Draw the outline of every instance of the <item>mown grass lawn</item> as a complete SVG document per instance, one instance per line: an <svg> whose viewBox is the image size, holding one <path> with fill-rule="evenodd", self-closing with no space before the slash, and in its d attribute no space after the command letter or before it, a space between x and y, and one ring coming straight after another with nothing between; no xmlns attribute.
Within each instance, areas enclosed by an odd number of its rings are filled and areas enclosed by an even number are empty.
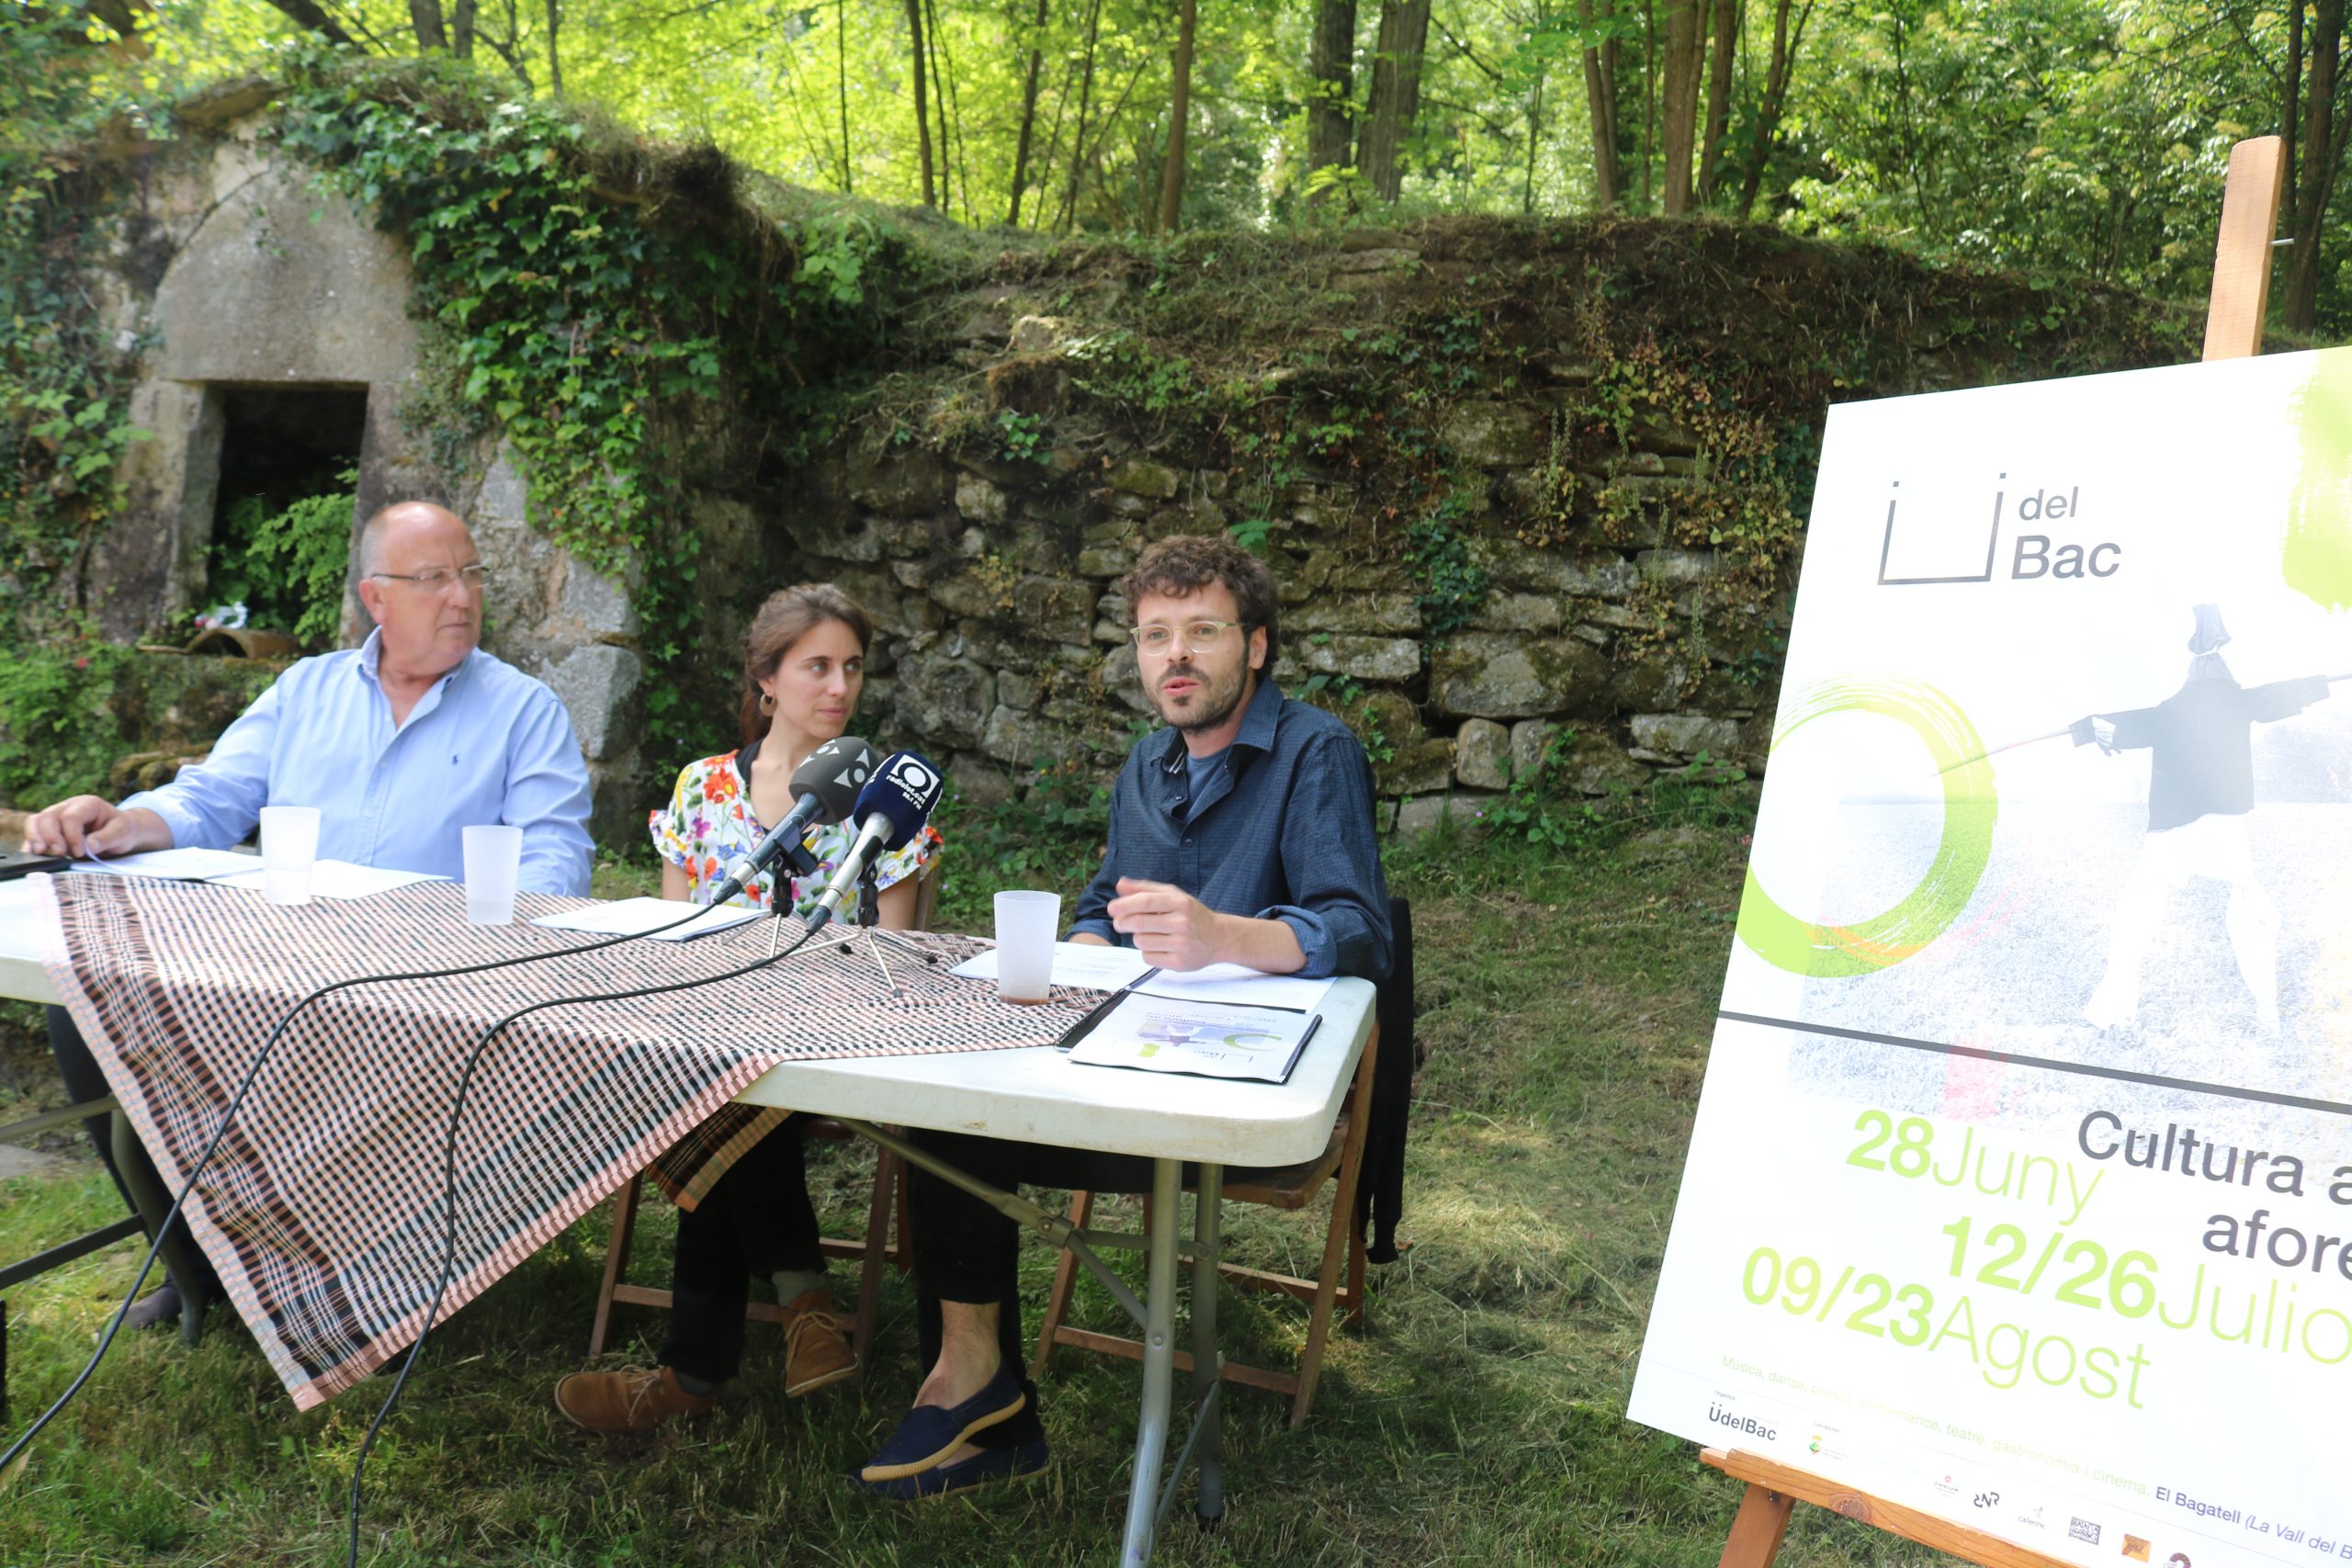
<svg viewBox="0 0 2352 1568"><path fill-rule="evenodd" d="M1227 1409L1230 1514L1221 1531L1197 1533L1182 1506L1159 1559L1169 1563L1713 1563L1738 1488L1699 1464L1693 1446L1628 1424L1622 1416L1673 1203L1746 854L1740 826L1683 824L1566 852L1425 845L1397 857L1392 874L1415 901L1424 1049L1400 1261L1376 1271L1369 1334L1334 1339L1313 1419L1295 1433L1274 1397L1235 1389ZM779 1393L780 1336L755 1332L749 1371L711 1419L642 1441L608 1441L575 1432L551 1406L553 1381L582 1364L609 1215L599 1210L439 1330L369 1466L360 1554L369 1563L1049 1564L1113 1559L1136 1414L1132 1367L1064 1350L1044 1391L1057 1462L1037 1483L910 1509L873 1506L841 1482L888 1430L914 1384L911 1292L893 1276L869 1376L797 1402ZM369 1382L322 1410L297 1414L236 1323L221 1316L193 1352L164 1334L122 1342L0 1501L0 1563L331 1563L342 1561L345 1492L355 1446L389 1382ZM8 1300L11 1433L65 1385L136 1264L127 1244L20 1290ZM0 1257L16 1257L110 1213L111 1193L96 1163L77 1156L0 1187ZM1805 1509L1782 1558L1796 1564L1928 1561L1926 1551ZM1316 1253L1325 1213L1242 1213L1232 1231L1240 1261L1303 1265ZM1227 1298L1227 1348L1282 1360L1304 1337L1304 1314L1281 1302ZM820 1154L820 1180L842 1229L859 1225L869 1160L835 1149ZM634 1273L662 1282L669 1216L649 1204ZM623 1307L619 1359L650 1359L656 1315ZM1080 1321L1117 1327L1107 1296L1080 1289ZM20 1095L40 1075L21 1043L10 1061ZM1041 1293L1051 1258L1033 1247L1026 1267Z"/></svg>

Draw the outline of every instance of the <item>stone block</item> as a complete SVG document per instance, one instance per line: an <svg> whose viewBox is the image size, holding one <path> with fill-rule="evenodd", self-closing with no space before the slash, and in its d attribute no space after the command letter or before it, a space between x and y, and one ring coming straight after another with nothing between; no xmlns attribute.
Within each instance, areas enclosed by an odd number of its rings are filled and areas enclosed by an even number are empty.
<svg viewBox="0 0 2352 1568"><path fill-rule="evenodd" d="M1283 617L1284 635L1326 631L1361 635L1378 633L1418 633L1421 628L1420 615L1410 592L1396 592L1328 596L1310 601Z"/></svg>
<svg viewBox="0 0 2352 1568"><path fill-rule="evenodd" d="M1138 552L1135 546L1122 544L1091 544L1081 548L1077 560L1077 570L1084 577L1110 580L1122 577L1134 567Z"/></svg>
<svg viewBox="0 0 2352 1568"><path fill-rule="evenodd" d="M642 664L636 654L625 649L601 645L574 649L547 668L544 680L568 711L586 757L593 761L606 761L633 746L637 730L635 703L642 677Z"/></svg>
<svg viewBox="0 0 2352 1568"><path fill-rule="evenodd" d="M1510 780L1510 729L1488 719L1465 719L1454 743L1454 775L1464 784L1477 788L1498 790L1507 787Z"/></svg>
<svg viewBox="0 0 2352 1568"><path fill-rule="evenodd" d="M1001 687L997 678L974 660L944 656L934 650L908 656L897 676L899 696L896 707L900 721L929 748L974 747L981 741L989 718L998 704Z"/></svg>
<svg viewBox="0 0 2352 1568"><path fill-rule="evenodd" d="M1430 831L1449 820L1458 831L1484 832L1487 825L1483 814L1487 806L1498 797L1494 795L1469 791L1454 791L1447 793L1421 795L1398 802L1394 832L1401 836Z"/></svg>
<svg viewBox="0 0 2352 1568"><path fill-rule="evenodd" d="M935 510L949 500L950 491L946 470L932 454L917 446L901 446L884 438L862 444L851 453L844 478L846 495L857 505L890 517L918 516Z"/></svg>
<svg viewBox="0 0 2352 1568"><path fill-rule="evenodd" d="M967 806L986 812L1012 801L1016 792L1011 776L992 760L974 752L958 752L949 763L949 789ZM970 862L970 874L985 874L988 869Z"/></svg>
<svg viewBox="0 0 2352 1568"><path fill-rule="evenodd" d="M1498 550L1488 570L1499 586L1582 597L1623 598L1639 586L1640 573L1634 563L1614 553L1600 552L1582 558L1563 551L1524 548Z"/></svg>
<svg viewBox="0 0 2352 1568"><path fill-rule="evenodd" d="M1684 759L1704 750L1716 757L1726 757L1738 750L1740 736L1737 724L1730 719L1687 714L1643 714L1631 717L1629 728L1636 746Z"/></svg>
<svg viewBox="0 0 2352 1568"><path fill-rule="evenodd" d="M1460 404L1444 418L1442 429L1443 439L1464 462L1480 467L1529 467L1543 461L1549 450L1550 419L1544 411L1530 406L1481 400Z"/></svg>
<svg viewBox="0 0 2352 1568"><path fill-rule="evenodd" d="M1458 635L1431 656L1431 702L1438 710L1450 715L1495 718L1532 717L1594 708L1608 678L1608 664L1595 649L1576 639L1541 639L1499 633L1474 632Z"/></svg>
<svg viewBox="0 0 2352 1568"><path fill-rule="evenodd" d="M1512 778L1532 779L1541 771L1546 750L1560 727L1546 719L1526 719L1512 725L1510 731L1510 761Z"/></svg>
<svg viewBox="0 0 2352 1568"><path fill-rule="evenodd" d="M1562 629L1565 618L1560 600L1548 595L1520 593L1490 593L1473 614L1468 624L1472 629L1542 633L1557 633Z"/></svg>
<svg viewBox="0 0 2352 1568"><path fill-rule="evenodd" d="M1156 718L1156 712L1145 693L1136 654L1131 642L1122 636L1117 644L1102 657L1099 667L1099 682L1102 692L1133 712Z"/></svg>
<svg viewBox="0 0 2352 1568"><path fill-rule="evenodd" d="M1011 671L1000 672L996 687L997 700L1001 705L1024 713L1034 710L1037 705L1040 683L1034 673Z"/></svg>
<svg viewBox="0 0 2352 1568"><path fill-rule="evenodd" d="M1662 649L1651 649L1630 657L1620 657L1611 667L1606 689L1610 705L1619 711L1657 712L1680 705L1692 682L1692 667L1683 659Z"/></svg>
<svg viewBox="0 0 2352 1568"><path fill-rule="evenodd" d="M1001 705L990 714L979 749L989 757L1007 765L1014 780L1023 778L1036 766L1089 754L1085 737L1077 730Z"/></svg>
<svg viewBox="0 0 2352 1568"><path fill-rule="evenodd" d="M1008 502L1004 491L988 479L970 473L958 473L955 488L955 502L957 512L967 520L981 524L1003 523L1008 513Z"/></svg>
<svg viewBox="0 0 2352 1568"><path fill-rule="evenodd" d="M1333 258L1332 266L1335 275L1364 274L1405 269L1419 265L1420 252L1405 246L1371 249L1342 254Z"/></svg>
<svg viewBox="0 0 2352 1568"><path fill-rule="evenodd" d="M1012 587L1013 615L1038 637L1056 642L1080 645L1090 642L1098 594L1091 583L1063 579L1034 576L1021 578Z"/></svg>
<svg viewBox="0 0 2352 1568"><path fill-rule="evenodd" d="M1295 646L1308 669L1321 673L1343 675L1359 681L1402 682L1411 679L1420 671L1420 644L1415 639L1329 635L1327 639L1306 640Z"/></svg>
<svg viewBox="0 0 2352 1568"><path fill-rule="evenodd" d="M557 607L559 615L572 624L587 640L631 639L639 634L641 624L626 579L598 572L567 553L562 558L561 579Z"/></svg>
<svg viewBox="0 0 2352 1568"><path fill-rule="evenodd" d="M1384 795L1410 795L1445 790L1452 783L1453 769L1453 741L1441 738L1426 738L1406 744L1393 745L1394 753L1387 761L1374 764L1374 782L1376 792Z"/></svg>
<svg viewBox="0 0 2352 1568"><path fill-rule="evenodd" d="M797 515L787 525L793 556L808 559L870 564L886 558L885 538L877 519L861 514L845 514L817 512Z"/></svg>
<svg viewBox="0 0 2352 1568"><path fill-rule="evenodd" d="M1177 469L1140 457L1129 457L1114 465L1105 474L1105 483L1115 491L1164 502L1173 500L1182 489L1182 476Z"/></svg>
<svg viewBox="0 0 2352 1568"><path fill-rule="evenodd" d="M1063 318L1039 315L1020 317L1012 325L1010 341L1010 351L1016 355L1038 355L1054 352L1070 333L1070 323Z"/></svg>
<svg viewBox="0 0 2352 1568"><path fill-rule="evenodd" d="M1679 587L1706 581L1719 571L1719 558L1714 553L1677 549L1655 549L1643 552L1635 559L1645 581Z"/></svg>

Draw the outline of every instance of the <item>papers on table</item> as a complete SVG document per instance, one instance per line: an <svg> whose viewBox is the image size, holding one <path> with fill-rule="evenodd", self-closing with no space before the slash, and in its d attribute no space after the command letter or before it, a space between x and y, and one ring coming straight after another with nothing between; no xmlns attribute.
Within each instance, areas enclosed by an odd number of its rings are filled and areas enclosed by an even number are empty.
<svg viewBox="0 0 2352 1568"><path fill-rule="evenodd" d="M1315 1011L1334 981L1263 974L1238 964L1224 964L1185 973L1154 969L1132 948L1056 942L1051 978L1055 985L1104 990L1135 989L1167 998ZM992 948L956 966L951 973L963 977L993 981L997 975L997 953Z"/></svg>
<svg viewBox="0 0 2352 1568"><path fill-rule="evenodd" d="M356 899L421 883L451 880L439 874L367 866L332 859L314 861L309 891L313 897ZM245 869L235 874L208 878L213 885L259 891L265 888L266 873L260 869ZM254 857L238 856L241 861L251 861Z"/></svg>
<svg viewBox="0 0 2352 1568"><path fill-rule="evenodd" d="M1132 949L1058 942L1055 943L1050 982L1066 987L1107 990L1122 989L1149 971L1151 966ZM998 953L992 947L954 967L950 972L958 976L994 982L998 974Z"/></svg>
<svg viewBox="0 0 2352 1568"><path fill-rule="evenodd" d="M259 857L228 851L195 848L177 848L101 859L83 859L73 862L74 872L200 881L260 870Z"/></svg>
<svg viewBox="0 0 2352 1568"><path fill-rule="evenodd" d="M1090 1018L1069 1055L1073 1063L1269 1082L1284 1082L1320 1021L1317 1014L1156 996L1141 989L1122 993Z"/></svg>
<svg viewBox="0 0 2352 1568"><path fill-rule="evenodd" d="M529 923L549 929L608 935L649 936L657 941L682 942L711 934L769 917L767 911L734 905L713 906L670 931L656 930L682 919L687 907L677 901L641 897L593 905L589 908L537 918Z"/></svg>

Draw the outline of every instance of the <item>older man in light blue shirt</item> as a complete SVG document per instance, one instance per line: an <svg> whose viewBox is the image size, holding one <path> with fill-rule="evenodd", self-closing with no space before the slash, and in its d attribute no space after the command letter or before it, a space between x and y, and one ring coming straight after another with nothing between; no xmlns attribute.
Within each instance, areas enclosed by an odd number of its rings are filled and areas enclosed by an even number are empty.
<svg viewBox="0 0 2352 1568"><path fill-rule="evenodd" d="M103 856L173 847L227 847L248 837L266 804L307 805L321 809L320 855L367 865L462 876L461 828L503 823L524 829L519 886L527 891L584 896L591 877L590 790L582 751L563 707L545 686L479 649L485 570L464 523L438 506L406 502L382 510L361 531L358 594L377 626L362 648L303 660L289 669L221 735L209 758L164 786L115 805L95 795L74 796L31 818L26 847L40 853ZM74 1100L104 1094L105 1079L65 1013L50 1009L51 1047ZM181 1315L183 1290L216 1297L220 1288L199 1258L130 1310L132 1326L164 1324ZM107 1144L93 1128L103 1158Z"/></svg>
<svg viewBox="0 0 2352 1568"><path fill-rule="evenodd" d="M39 852L106 855L171 847L227 847L248 837L266 804L305 805L321 808L320 856L362 864L462 876L460 829L470 824L510 824L523 829L522 890L584 896L592 863L589 784L582 752L564 709L547 687L479 649L483 569L465 525L441 507L406 502L383 510L362 530L359 596L378 626L362 647L300 661L290 669L220 736L209 759L165 785L113 806L96 796L77 796L32 818L26 845Z"/></svg>

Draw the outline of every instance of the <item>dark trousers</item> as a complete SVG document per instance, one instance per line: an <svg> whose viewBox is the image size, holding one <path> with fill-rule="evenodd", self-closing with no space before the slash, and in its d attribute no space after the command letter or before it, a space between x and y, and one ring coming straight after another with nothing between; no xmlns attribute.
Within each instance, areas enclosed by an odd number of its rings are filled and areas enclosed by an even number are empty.
<svg viewBox="0 0 2352 1568"><path fill-rule="evenodd" d="M1037 1390L1029 1377L1017 1277L1020 1229L1014 1222L966 1191L921 1168L910 1167L910 1217L918 1301L922 1363L926 1371L937 1362L943 1339L941 1303L998 1304L998 1343L1003 1360L1014 1370L1027 1400L1020 1415L973 1436L974 1446L985 1449L1014 1447L1044 1438ZM1147 1192L1151 1189L1153 1162L1146 1158L932 1131L910 1130L910 1142L992 1188L1012 1191L1023 1184L1106 1192Z"/></svg>
<svg viewBox="0 0 2352 1568"><path fill-rule="evenodd" d="M52 1055L71 1103L80 1103L107 1097L113 1091L67 1010L51 1005L44 1010ZM115 1166L109 1115L86 1117L82 1125L129 1210L136 1213L139 1207L121 1171ZM210 1266L188 1236L183 1222L175 1222L175 1231L201 1271L199 1280L178 1281L184 1287L203 1290L212 1301L226 1295ZM150 1163L143 1176L160 1187L160 1176ZM143 1148L135 1156L145 1162Z"/></svg>
<svg viewBox="0 0 2352 1568"><path fill-rule="evenodd" d="M715 1382L733 1378L741 1369L751 1281L780 1270L820 1270L823 1267L818 1224L808 1190L800 1120L796 1116L773 1131L727 1170L693 1211L680 1211L673 1260L671 1326L659 1359L682 1374Z"/></svg>

